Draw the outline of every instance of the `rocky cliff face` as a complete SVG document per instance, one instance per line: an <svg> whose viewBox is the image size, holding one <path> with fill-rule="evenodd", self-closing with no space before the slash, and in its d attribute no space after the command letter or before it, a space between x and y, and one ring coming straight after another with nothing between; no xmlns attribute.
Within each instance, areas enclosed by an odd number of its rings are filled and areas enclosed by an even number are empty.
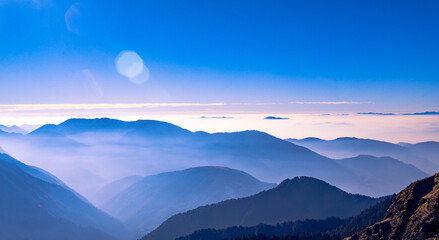
<svg viewBox="0 0 439 240"><path fill-rule="evenodd" d="M377 223L346 239L349 240L388 240L428 239L439 239L439 173L430 177L414 182L398 194L387 211L385 220Z"/></svg>

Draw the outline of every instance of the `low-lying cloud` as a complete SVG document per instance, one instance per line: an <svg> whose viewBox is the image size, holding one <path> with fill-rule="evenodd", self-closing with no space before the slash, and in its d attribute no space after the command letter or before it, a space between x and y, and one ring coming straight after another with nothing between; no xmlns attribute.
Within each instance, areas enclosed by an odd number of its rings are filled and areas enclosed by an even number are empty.
<svg viewBox="0 0 439 240"><path fill-rule="evenodd" d="M221 116L202 116L199 118L204 119L232 119L235 117Z"/></svg>
<svg viewBox="0 0 439 240"><path fill-rule="evenodd" d="M290 102L293 104L306 104L323 105L352 105L361 104L365 104L364 102L346 101L331 101L325 102L327 101L322 101L320 102Z"/></svg>

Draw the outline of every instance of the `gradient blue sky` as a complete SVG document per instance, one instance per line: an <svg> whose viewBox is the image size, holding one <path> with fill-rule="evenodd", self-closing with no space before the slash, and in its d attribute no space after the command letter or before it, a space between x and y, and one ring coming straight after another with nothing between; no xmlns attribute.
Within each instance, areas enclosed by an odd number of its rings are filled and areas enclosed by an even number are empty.
<svg viewBox="0 0 439 240"><path fill-rule="evenodd" d="M401 113L439 111L439 1L433 1L256 1L110 1L0 0L0 105L33 104L103 104L174 103L224 103L221 107L205 106L195 107L200 113L207 112L260 113L264 114L389 112ZM124 50L136 51L150 71L149 80L141 85L135 84L116 72L115 59Z"/></svg>

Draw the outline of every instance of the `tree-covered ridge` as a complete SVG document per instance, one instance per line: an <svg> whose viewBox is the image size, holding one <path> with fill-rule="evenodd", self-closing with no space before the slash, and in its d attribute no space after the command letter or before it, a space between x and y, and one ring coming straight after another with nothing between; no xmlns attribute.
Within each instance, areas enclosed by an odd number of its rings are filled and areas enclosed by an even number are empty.
<svg viewBox="0 0 439 240"><path fill-rule="evenodd" d="M358 215L353 217L341 219L341 218L332 217L321 220L305 220L285 222L277 225L270 225L262 224L252 227L248 227L236 226L224 229L206 229L196 231L188 236L177 238L177 240L210 240L237 239L241 240L248 239L311 239L315 240L324 239L340 239L356 232L373 223L383 219L388 208L392 202L393 197L386 197L381 201L369 208L363 211Z"/></svg>

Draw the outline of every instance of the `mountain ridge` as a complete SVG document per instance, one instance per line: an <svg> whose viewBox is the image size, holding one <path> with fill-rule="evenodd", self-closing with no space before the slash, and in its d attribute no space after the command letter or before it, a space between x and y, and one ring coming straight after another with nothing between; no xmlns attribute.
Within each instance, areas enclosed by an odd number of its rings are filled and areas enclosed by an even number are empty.
<svg viewBox="0 0 439 240"><path fill-rule="evenodd" d="M346 239L347 240L358 240L399 239L403 240L416 239L435 239L439 238L439 172L437 174L415 182L411 184L397 195L392 203L386 213L385 219L370 226Z"/></svg>
<svg viewBox="0 0 439 240"><path fill-rule="evenodd" d="M144 237L143 240L166 240L189 234L199 229L212 228L224 228L237 225L246 226L256 225L260 223L271 224L275 224L283 222L309 218L319 219L334 216L345 217L352 216L359 213L366 208L377 202L377 199L372 198L356 194L349 194L323 181L314 178L306 177L297 177L285 180L275 188L263 191L257 194L244 198L227 200L217 203L196 208L187 212L175 215L164 222L156 229Z"/></svg>
<svg viewBox="0 0 439 240"><path fill-rule="evenodd" d="M149 176L144 177L136 181L102 205L102 209L124 221L132 232L142 236L144 232L151 231L162 222L173 215L195 208L199 206L214 203L228 199L248 196L276 186L272 184L262 182L245 172L230 168L215 166L203 166Z"/></svg>
<svg viewBox="0 0 439 240"><path fill-rule="evenodd" d="M54 182L50 176L46 178L40 177L35 177L24 171L26 167L20 162L12 158L6 158L4 154L0 156L0 193L3 197L0 200L0 206L2 213L0 217L0 237L6 239L29 239L30 236L47 239L57 239L61 238L70 239L74 238L94 239L98 237L101 239L112 239L123 234L123 227L117 220L102 212L81 198L67 188L62 187L62 184ZM73 236L62 236L68 232ZM59 229L52 229L55 225ZM83 236L80 232L84 232Z"/></svg>

